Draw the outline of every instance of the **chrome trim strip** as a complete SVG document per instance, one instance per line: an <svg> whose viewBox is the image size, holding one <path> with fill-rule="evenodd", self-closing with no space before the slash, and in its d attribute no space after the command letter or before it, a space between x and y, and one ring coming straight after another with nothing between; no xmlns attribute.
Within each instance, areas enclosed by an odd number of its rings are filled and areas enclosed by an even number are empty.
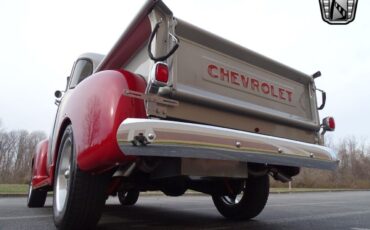
<svg viewBox="0 0 370 230"><path fill-rule="evenodd" d="M219 127L189 123L161 120L128 118L121 123L117 133L117 140L121 150L125 155L148 156L178 157L185 158L195 158L228 160L290 166L326 169L335 169L338 163L337 155L332 149L322 146L311 144L280 138Z"/></svg>

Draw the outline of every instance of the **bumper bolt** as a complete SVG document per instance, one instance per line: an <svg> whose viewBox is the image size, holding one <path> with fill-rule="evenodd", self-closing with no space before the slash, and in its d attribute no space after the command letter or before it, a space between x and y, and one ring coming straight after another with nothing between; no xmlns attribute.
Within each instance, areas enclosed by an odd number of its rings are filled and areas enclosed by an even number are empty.
<svg viewBox="0 0 370 230"><path fill-rule="evenodd" d="M155 136L153 133L149 133L148 136L149 141L150 140L154 140Z"/></svg>

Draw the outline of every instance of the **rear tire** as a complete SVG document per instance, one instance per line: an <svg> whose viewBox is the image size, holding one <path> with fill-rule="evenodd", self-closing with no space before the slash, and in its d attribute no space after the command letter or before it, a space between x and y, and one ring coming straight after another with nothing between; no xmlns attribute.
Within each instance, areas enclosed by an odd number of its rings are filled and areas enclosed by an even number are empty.
<svg viewBox="0 0 370 230"><path fill-rule="evenodd" d="M58 229L94 229L99 220L105 203L105 189L109 178L103 175L92 175L79 169L76 160L76 153L72 128L69 124L64 133L61 142L57 161L54 179L54 191L53 202L54 223Z"/></svg>
<svg viewBox="0 0 370 230"><path fill-rule="evenodd" d="M47 195L47 191L46 191L39 189L33 189L32 183L32 179L29 185L28 197L27 201L27 205L29 208L42 207L46 204L45 203Z"/></svg>
<svg viewBox="0 0 370 230"><path fill-rule="evenodd" d="M140 192L137 190L130 190L128 191L122 191L118 192L118 198L121 204L121 205L126 206L130 206L136 204L136 203L138 200Z"/></svg>
<svg viewBox="0 0 370 230"><path fill-rule="evenodd" d="M246 179L244 187L239 195L235 195L225 196L213 195L212 198L215 205L218 211L225 217L229 219L238 220L248 220L257 216L264 208L268 199L269 191L269 179L268 174L260 177L250 177Z"/></svg>

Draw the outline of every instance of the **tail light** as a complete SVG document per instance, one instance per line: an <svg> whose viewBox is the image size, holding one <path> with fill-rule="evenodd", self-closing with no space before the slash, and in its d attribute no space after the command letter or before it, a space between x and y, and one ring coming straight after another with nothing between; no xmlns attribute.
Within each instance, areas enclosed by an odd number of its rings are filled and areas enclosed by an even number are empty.
<svg viewBox="0 0 370 230"><path fill-rule="evenodd" d="M163 62L158 62L153 65L149 75L148 83L146 91L146 93L151 94L157 94L160 87L163 87L168 85L169 81L169 69L167 64Z"/></svg>
<svg viewBox="0 0 370 230"><path fill-rule="evenodd" d="M157 83L166 84L167 84L169 77L169 73L168 66L166 64L162 63L157 63L155 67L155 79Z"/></svg>
<svg viewBox="0 0 370 230"><path fill-rule="evenodd" d="M334 131L335 129L335 121L333 117L327 117L323 119L322 126L324 131Z"/></svg>

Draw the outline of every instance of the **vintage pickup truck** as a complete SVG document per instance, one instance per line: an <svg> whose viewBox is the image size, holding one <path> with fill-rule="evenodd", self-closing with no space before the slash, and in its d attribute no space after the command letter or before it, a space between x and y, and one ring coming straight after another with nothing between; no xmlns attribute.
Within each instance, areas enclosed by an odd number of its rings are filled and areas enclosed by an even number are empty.
<svg viewBox="0 0 370 230"><path fill-rule="evenodd" d="M172 13L162 1L148 0L136 17L107 55L83 54L75 62L65 90L55 92L58 109L50 138L39 143L32 161L32 172L28 200L28 207L43 207L48 191L53 191L53 209L55 226L60 229L95 228L108 195L117 195L122 205L134 205L142 191L161 191L168 196L181 196L189 189L211 195L218 211L227 218L240 220L253 218L263 210L269 195L269 176L285 183L299 173L301 167L333 170L338 164L336 152L324 146L324 132L334 130L335 124L333 117L324 118L321 123L317 112L324 107L326 95L323 91L316 88L314 80L319 74L307 75L173 17ZM319 103L316 95L323 96Z"/></svg>

